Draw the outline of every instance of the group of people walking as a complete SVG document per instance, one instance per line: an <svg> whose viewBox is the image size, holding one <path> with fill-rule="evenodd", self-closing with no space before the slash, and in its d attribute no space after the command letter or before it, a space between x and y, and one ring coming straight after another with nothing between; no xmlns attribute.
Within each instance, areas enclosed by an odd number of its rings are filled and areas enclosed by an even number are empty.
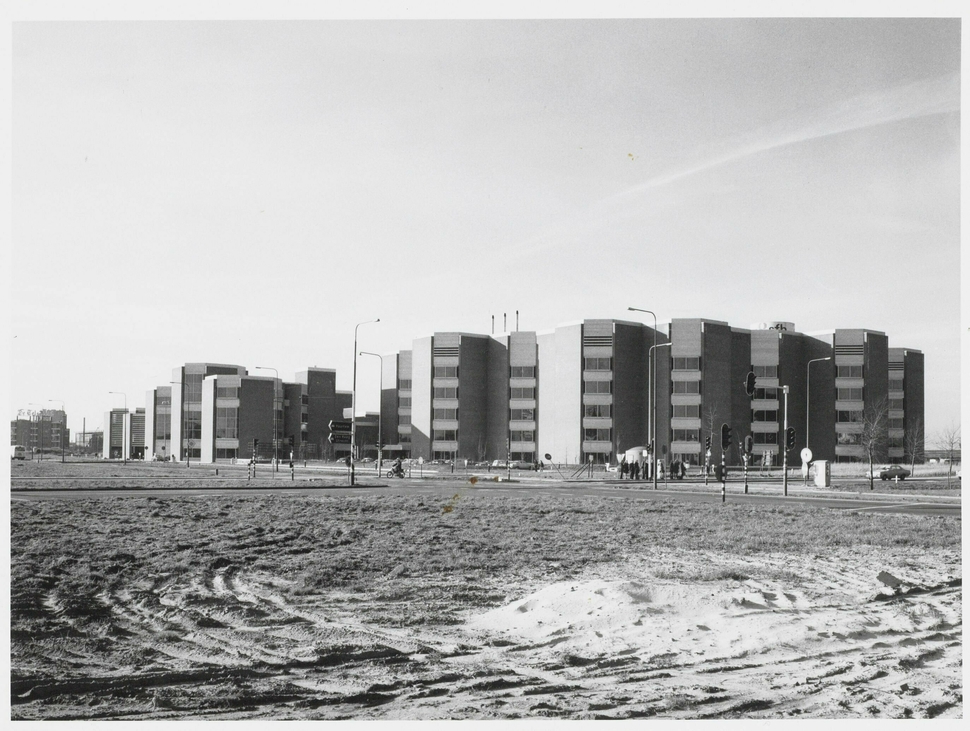
<svg viewBox="0 0 970 731"><path fill-rule="evenodd" d="M650 478L649 469L649 463L647 459L628 461L625 454L621 458L619 465L619 478L635 480ZM669 473L672 478L683 479L686 475L686 466L683 462L675 460L669 464ZM663 461L658 459L656 464L657 476L662 479L666 476L667 469Z"/></svg>

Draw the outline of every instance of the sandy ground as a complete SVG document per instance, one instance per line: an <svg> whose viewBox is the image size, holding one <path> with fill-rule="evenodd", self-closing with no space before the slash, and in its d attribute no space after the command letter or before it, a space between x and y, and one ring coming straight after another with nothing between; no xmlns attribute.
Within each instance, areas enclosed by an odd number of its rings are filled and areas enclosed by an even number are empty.
<svg viewBox="0 0 970 731"><path fill-rule="evenodd" d="M771 554L741 560L709 552L655 549L617 562L593 566L566 581L522 581L506 575L474 590L512 597L489 609L467 608L445 623L408 626L406 618L414 605L432 603L441 585L462 577L404 579L393 575L366 591L294 592L291 583L267 571L246 571L230 566L149 578L98 594L97 623L80 625L57 591L46 591L30 611L61 628L60 638L35 641L13 637L12 717L17 718L115 718L434 719L552 717L583 719L613 718L962 717L962 592L960 551L844 550L811 557Z"/></svg>

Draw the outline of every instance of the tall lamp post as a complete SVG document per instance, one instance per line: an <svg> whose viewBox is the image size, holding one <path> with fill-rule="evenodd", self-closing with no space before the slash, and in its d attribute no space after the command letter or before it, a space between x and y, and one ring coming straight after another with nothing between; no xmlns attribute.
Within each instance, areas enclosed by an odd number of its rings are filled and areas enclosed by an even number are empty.
<svg viewBox="0 0 970 731"><path fill-rule="evenodd" d="M273 370L277 379L274 382L274 396L273 400L274 414L274 471L278 472L279 461L278 456L278 420L277 397L277 383L279 378L277 369L270 367L254 367L258 370Z"/></svg>
<svg viewBox="0 0 970 731"><path fill-rule="evenodd" d="M64 401L59 399L50 399L47 401L60 403L61 407L61 411L64 417L64 421L60 433L60 438L62 465L65 461L64 448L64 437L67 426L66 417L66 413L64 410Z"/></svg>
<svg viewBox="0 0 970 731"><path fill-rule="evenodd" d="M827 361L831 360L831 356L826 357L809 360L807 364L806 395L806 430L805 441L806 447L809 447L810 400L810 367L812 363L817 362Z"/></svg>
<svg viewBox="0 0 970 731"><path fill-rule="evenodd" d="M360 325L377 323L381 320L378 318L372 321L367 321L359 323L355 326L354 345L353 379L352 388L351 444L350 465L350 483L352 487L355 483L355 475L354 462L356 447L356 385L357 363L357 333Z"/></svg>
<svg viewBox="0 0 970 731"><path fill-rule="evenodd" d="M378 417L377 450L377 471L379 476L381 471L383 441L382 436L382 410L379 406ZM379 358L380 362L379 394L379 398L382 398L383 374L383 359L380 354L363 351L359 351L359 355L367 355Z"/></svg>
<svg viewBox="0 0 970 731"><path fill-rule="evenodd" d="M124 398L125 419L122 423L122 452L125 466L127 463L127 445L125 442L125 422L128 418L127 399L125 392L108 392L109 394L122 395ZM110 451L110 444L109 449Z"/></svg>
<svg viewBox="0 0 970 731"><path fill-rule="evenodd" d="M648 404L648 439L651 449L651 468L654 478L654 488L657 489L656 472L656 446L655 442L656 418L656 396L654 392L656 381L656 371L655 364L651 372L650 360L648 356L648 381L649 385ZM657 347L657 317L653 311L629 306L627 310L649 314L654 318L654 329L653 345L650 352Z"/></svg>

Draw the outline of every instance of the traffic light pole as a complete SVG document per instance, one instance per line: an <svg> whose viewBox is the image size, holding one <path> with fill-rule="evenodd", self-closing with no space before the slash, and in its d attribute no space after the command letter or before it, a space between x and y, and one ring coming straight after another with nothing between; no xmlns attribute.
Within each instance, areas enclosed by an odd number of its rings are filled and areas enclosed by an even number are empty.
<svg viewBox="0 0 970 731"><path fill-rule="evenodd" d="M784 400L784 434L782 447L783 449L783 487L784 495L788 496L788 447L787 443L788 425L788 400L789 386L783 386Z"/></svg>

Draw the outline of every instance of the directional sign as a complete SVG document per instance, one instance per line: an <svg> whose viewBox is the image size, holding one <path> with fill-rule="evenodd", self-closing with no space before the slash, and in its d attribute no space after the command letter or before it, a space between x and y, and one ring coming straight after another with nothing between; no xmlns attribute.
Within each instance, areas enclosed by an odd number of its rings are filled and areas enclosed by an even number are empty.
<svg viewBox="0 0 970 731"><path fill-rule="evenodd" d="M337 433L331 433L328 437L328 441L332 444L351 444L351 434Z"/></svg>
<svg viewBox="0 0 970 731"><path fill-rule="evenodd" d="M331 420L328 425L331 432L336 433L351 433L352 429L352 421L343 421Z"/></svg>

